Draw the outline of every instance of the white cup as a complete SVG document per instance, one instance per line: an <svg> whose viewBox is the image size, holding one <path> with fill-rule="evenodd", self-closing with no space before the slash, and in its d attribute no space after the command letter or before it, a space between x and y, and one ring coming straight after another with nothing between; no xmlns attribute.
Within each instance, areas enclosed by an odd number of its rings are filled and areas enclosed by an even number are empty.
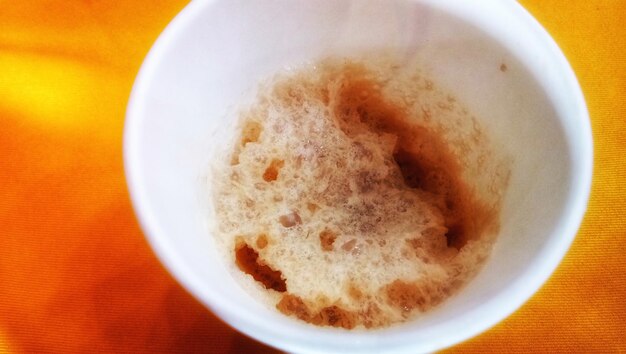
<svg viewBox="0 0 626 354"><path fill-rule="evenodd" d="M326 0L304 1L280 0L197 0L188 5L165 30L148 55L135 82L128 108L124 142L125 164L133 205L149 241L169 271L199 300L234 328L260 341L287 351L307 353L349 352L386 352L413 353L433 351L459 343L493 326L521 306L548 278L569 248L585 210L591 182L592 164L592 141L588 115L581 90L567 61L548 34L515 0L460 1L456 0L391 1L377 0ZM468 107L495 140L504 142L513 159L510 182L501 214L501 229L491 257L474 280L439 307L416 320L385 329L348 331L340 329L316 327L283 315L257 301L235 281L216 250L208 227L211 204L206 178L213 151L225 142L226 113L247 99L260 80L293 65L330 56L350 56L365 50L389 49L421 56L425 71L445 87L453 88L454 95ZM498 69L505 63L505 75Z"/></svg>

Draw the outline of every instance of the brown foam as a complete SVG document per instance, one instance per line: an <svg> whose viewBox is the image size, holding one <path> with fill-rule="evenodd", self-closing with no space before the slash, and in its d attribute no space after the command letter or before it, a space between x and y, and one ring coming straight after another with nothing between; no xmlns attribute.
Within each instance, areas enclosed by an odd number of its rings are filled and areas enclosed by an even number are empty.
<svg viewBox="0 0 626 354"><path fill-rule="evenodd" d="M408 283L401 280L396 280L387 286L385 289L389 304L396 307L400 308L404 313L408 313L417 308L421 310L425 310L426 306L430 305L426 295L419 286L413 283Z"/></svg>
<svg viewBox="0 0 626 354"><path fill-rule="evenodd" d="M416 188L434 194L446 221L448 246L459 249L465 245L469 239L477 237L485 226L492 223L493 213L471 193L462 178L462 172L458 160L451 152L447 144L440 133L428 129L416 123L403 109L388 102L381 93L379 83L368 78L368 74L361 65L346 65L334 105L334 116L339 119L342 130L348 135L354 136L365 129L380 134L391 134L397 138L393 153L393 157L400 169L406 185L411 188Z"/></svg>
<svg viewBox="0 0 626 354"><path fill-rule="evenodd" d="M337 235L333 232L327 229L324 229L319 235L321 248L325 251L332 251L333 249L333 245L337 237Z"/></svg>
<svg viewBox="0 0 626 354"><path fill-rule="evenodd" d="M268 242L267 235L263 234L262 234L257 237L256 244L259 249L261 249L265 248L268 244Z"/></svg>
<svg viewBox="0 0 626 354"><path fill-rule="evenodd" d="M270 164L265 171L263 175L263 179L267 182L271 182L277 180L280 169L284 166L284 161L282 160L277 159L273 159Z"/></svg>
<svg viewBox="0 0 626 354"><path fill-rule="evenodd" d="M260 260L257 252L251 247L245 243L242 242L237 245L235 249L236 259L238 267L245 273L249 274L257 281L264 285L268 289L272 289L280 292L284 292L287 290L285 281L282 277L281 271L277 271L266 265Z"/></svg>
<svg viewBox="0 0 626 354"><path fill-rule="evenodd" d="M257 142L259 138L262 131L262 127L261 124L255 121L248 121L243 128L242 132L241 145L244 146L248 143L253 142Z"/></svg>
<svg viewBox="0 0 626 354"><path fill-rule="evenodd" d="M282 226L286 228L289 228L294 227L302 223L302 222L301 218L297 212L290 212L290 213L283 215L279 216L279 221Z"/></svg>
<svg viewBox="0 0 626 354"><path fill-rule="evenodd" d="M250 287L250 291L281 312L312 324L350 329L355 327L376 328L411 319L439 304L473 276L487 257L494 238L486 237L497 229L500 190L505 184L492 183L496 192L492 195L479 195L465 177L467 162L459 152L479 151L484 167L492 162L477 124L450 96L439 92L432 80L416 76L397 75L396 65L331 61L278 78L242 116L240 135L234 145L232 159L215 177L216 207L220 230L216 233L230 260L234 249L236 265L263 287ZM453 139L445 126L449 121L455 129L468 124L474 133L471 138L457 137Z"/></svg>
<svg viewBox="0 0 626 354"><path fill-rule="evenodd" d="M300 319L313 324L323 326L341 327L345 329L351 329L355 327L357 323L357 314L353 312L336 305L327 306L322 308L316 312L312 312L308 305L299 297L288 294L284 294L276 306L278 310L287 315L293 315Z"/></svg>

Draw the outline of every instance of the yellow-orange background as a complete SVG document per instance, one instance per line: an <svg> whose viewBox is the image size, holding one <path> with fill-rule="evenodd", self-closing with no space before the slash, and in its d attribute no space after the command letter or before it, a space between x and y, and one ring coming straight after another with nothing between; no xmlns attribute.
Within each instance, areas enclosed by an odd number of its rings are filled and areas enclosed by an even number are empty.
<svg viewBox="0 0 626 354"><path fill-rule="evenodd" d="M152 253L138 227L127 194L122 165L122 132L126 102L137 70L152 43L171 18L188 3L183 0L128 0L22 1L0 0L0 352L19 353L131 352L135 353L182 352L235 353L273 351L231 330L200 305L169 276ZM626 0L579 1L553 0L522 0L522 4L548 29L568 57L584 90L590 111L595 145L595 172L588 211L574 245L548 284L515 314L483 335L448 350L452 352L626 352L626 97Z"/></svg>

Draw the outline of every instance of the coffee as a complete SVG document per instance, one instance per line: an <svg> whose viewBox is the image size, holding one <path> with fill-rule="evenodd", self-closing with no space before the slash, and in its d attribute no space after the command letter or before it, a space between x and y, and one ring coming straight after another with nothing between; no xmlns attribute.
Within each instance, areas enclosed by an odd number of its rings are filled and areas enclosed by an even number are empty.
<svg viewBox="0 0 626 354"><path fill-rule="evenodd" d="M257 102L241 113L239 131L230 156L213 173L215 209L218 226L215 235L226 259L240 275L241 281L253 293L283 313L313 324L351 329L356 327L377 328L411 319L441 303L475 275L490 253L498 228L500 203L508 178L508 165L496 154L476 120L452 97L439 89L413 66L381 58L364 60L329 60L281 75L259 92Z"/></svg>

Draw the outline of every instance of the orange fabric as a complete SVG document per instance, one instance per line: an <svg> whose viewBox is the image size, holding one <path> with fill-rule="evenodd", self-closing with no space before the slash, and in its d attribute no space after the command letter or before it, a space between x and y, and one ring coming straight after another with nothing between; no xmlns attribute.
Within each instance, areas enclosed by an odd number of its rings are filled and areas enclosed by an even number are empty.
<svg viewBox="0 0 626 354"><path fill-rule="evenodd" d="M122 133L126 103L137 70L152 43L170 19L188 3L182 0L72 1L0 1L0 353L36 353L119 352L148 353L162 352L257 353L273 351L227 327L183 290L161 266L146 243L133 214L124 179L122 161ZM587 214L576 241L561 266L540 292L510 318L478 337L453 348L449 352L626 352L626 215L626 30L626 2L619 0L592 1L524 0L524 4L558 41L576 71L588 101L595 141L595 168L592 195Z"/></svg>

